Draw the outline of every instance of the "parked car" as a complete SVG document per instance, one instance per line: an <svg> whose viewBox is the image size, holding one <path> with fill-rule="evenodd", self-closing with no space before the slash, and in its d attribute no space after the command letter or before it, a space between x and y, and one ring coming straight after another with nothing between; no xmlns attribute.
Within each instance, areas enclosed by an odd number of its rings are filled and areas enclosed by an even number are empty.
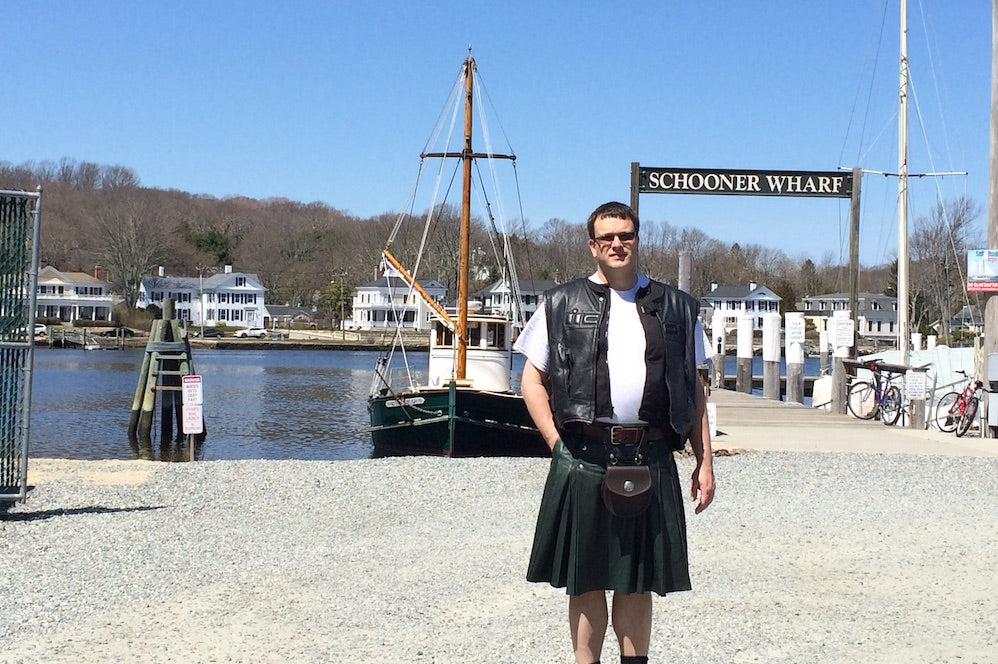
<svg viewBox="0 0 998 664"><path fill-rule="evenodd" d="M256 327L251 327L249 328L237 331L234 336L240 338L254 337L260 339L267 337L268 333L264 328Z"/></svg>
<svg viewBox="0 0 998 664"><path fill-rule="evenodd" d="M208 327L203 329L205 330L196 329L193 335L196 338L220 338L224 336L221 329L214 327Z"/></svg>
<svg viewBox="0 0 998 664"><path fill-rule="evenodd" d="M96 336L107 337L133 337L134 333L131 329L123 327L115 327L99 332Z"/></svg>
<svg viewBox="0 0 998 664"><path fill-rule="evenodd" d="M39 337L39 336L43 337L48 335L48 327L44 324L36 323L34 326L34 336Z"/></svg>

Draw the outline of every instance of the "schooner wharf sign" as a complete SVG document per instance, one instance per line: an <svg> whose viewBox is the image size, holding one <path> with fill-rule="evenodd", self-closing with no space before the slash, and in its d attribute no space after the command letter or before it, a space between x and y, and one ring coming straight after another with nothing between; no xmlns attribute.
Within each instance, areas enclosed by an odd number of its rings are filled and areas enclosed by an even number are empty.
<svg viewBox="0 0 998 664"><path fill-rule="evenodd" d="M849 172L777 171L638 167L638 193L781 196L850 198L852 194L853 184L853 174Z"/></svg>

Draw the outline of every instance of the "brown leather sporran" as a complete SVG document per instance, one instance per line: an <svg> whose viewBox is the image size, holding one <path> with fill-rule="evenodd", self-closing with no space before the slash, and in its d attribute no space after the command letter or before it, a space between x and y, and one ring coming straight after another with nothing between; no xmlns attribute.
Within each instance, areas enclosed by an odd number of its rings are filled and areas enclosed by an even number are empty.
<svg viewBox="0 0 998 664"><path fill-rule="evenodd" d="M647 465L612 465L607 468L601 487L601 494L603 502L608 512L612 515L619 518L634 518L644 513L650 505L653 496L651 471Z"/></svg>

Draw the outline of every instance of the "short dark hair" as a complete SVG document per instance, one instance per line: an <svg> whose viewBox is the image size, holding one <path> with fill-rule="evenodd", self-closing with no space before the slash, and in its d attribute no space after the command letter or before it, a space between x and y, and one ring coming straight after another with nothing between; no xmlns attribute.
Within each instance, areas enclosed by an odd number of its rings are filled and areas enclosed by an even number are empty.
<svg viewBox="0 0 998 664"><path fill-rule="evenodd" d="M628 205L618 202L607 202L596 208L589 216L587 222L587 231L590 239L595 239L594 225L597 220L603 218L616 218L625 219L631 221L633 225L635 233L638 233L640 224L638 216L634 210Z"/></svg>

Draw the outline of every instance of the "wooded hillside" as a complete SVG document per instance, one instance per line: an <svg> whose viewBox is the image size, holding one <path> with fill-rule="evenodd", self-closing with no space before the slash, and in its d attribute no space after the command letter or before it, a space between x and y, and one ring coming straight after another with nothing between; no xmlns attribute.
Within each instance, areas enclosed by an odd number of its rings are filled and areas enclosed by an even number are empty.
<svg viewBox="0 0 998 664"><path fill-rule="evenodd" d="M65 159L58 163L0 164L0 189L30 190L43 186L41 261L62 270L92 272L96 264L105 268L125 301L133 304L140 279L164 265L167 275L194 276L233 265L234 270L257 274L268 289L267 303L318 307L320 314L338 311L341 297L348 307L351 288L373 280L381 251L398 214L390 211L372 218L359 218L322 203L302 203L283 199L217 198L143 187L133 169ZM848 290L847 267L829 252L817 262L758 245L727 244L696 229L676 227L664 221L643 220L641 230L642 270L651 276L675 284L680 249L692 252L692 291L699 296L709 291L711 282L736 285L754 281L778 293L789 311L802 296ZM913 328L937 318L941 310L957 310L964 302L957 266L960 254L976 240L970 223L978 213L972 202L962 199L916 222L913 236L912 301L925 311L913 317ZM593 264L585 239L584 220L550 219L513 239L520 278L569 279L592 272ZM457 249L457 211L447 208L434 225L419 277L436 279L456 293ZM890 292L896 279L888 265L861 269L860 291ZM479 220L472 231L472 252L485 265L494 253L486 226ZM411 223L391 247L403 261L414 254L422 229ZM962 220L955 232L947 214L954 213ZM494 272L475 287L497 276Z"/></svg>

